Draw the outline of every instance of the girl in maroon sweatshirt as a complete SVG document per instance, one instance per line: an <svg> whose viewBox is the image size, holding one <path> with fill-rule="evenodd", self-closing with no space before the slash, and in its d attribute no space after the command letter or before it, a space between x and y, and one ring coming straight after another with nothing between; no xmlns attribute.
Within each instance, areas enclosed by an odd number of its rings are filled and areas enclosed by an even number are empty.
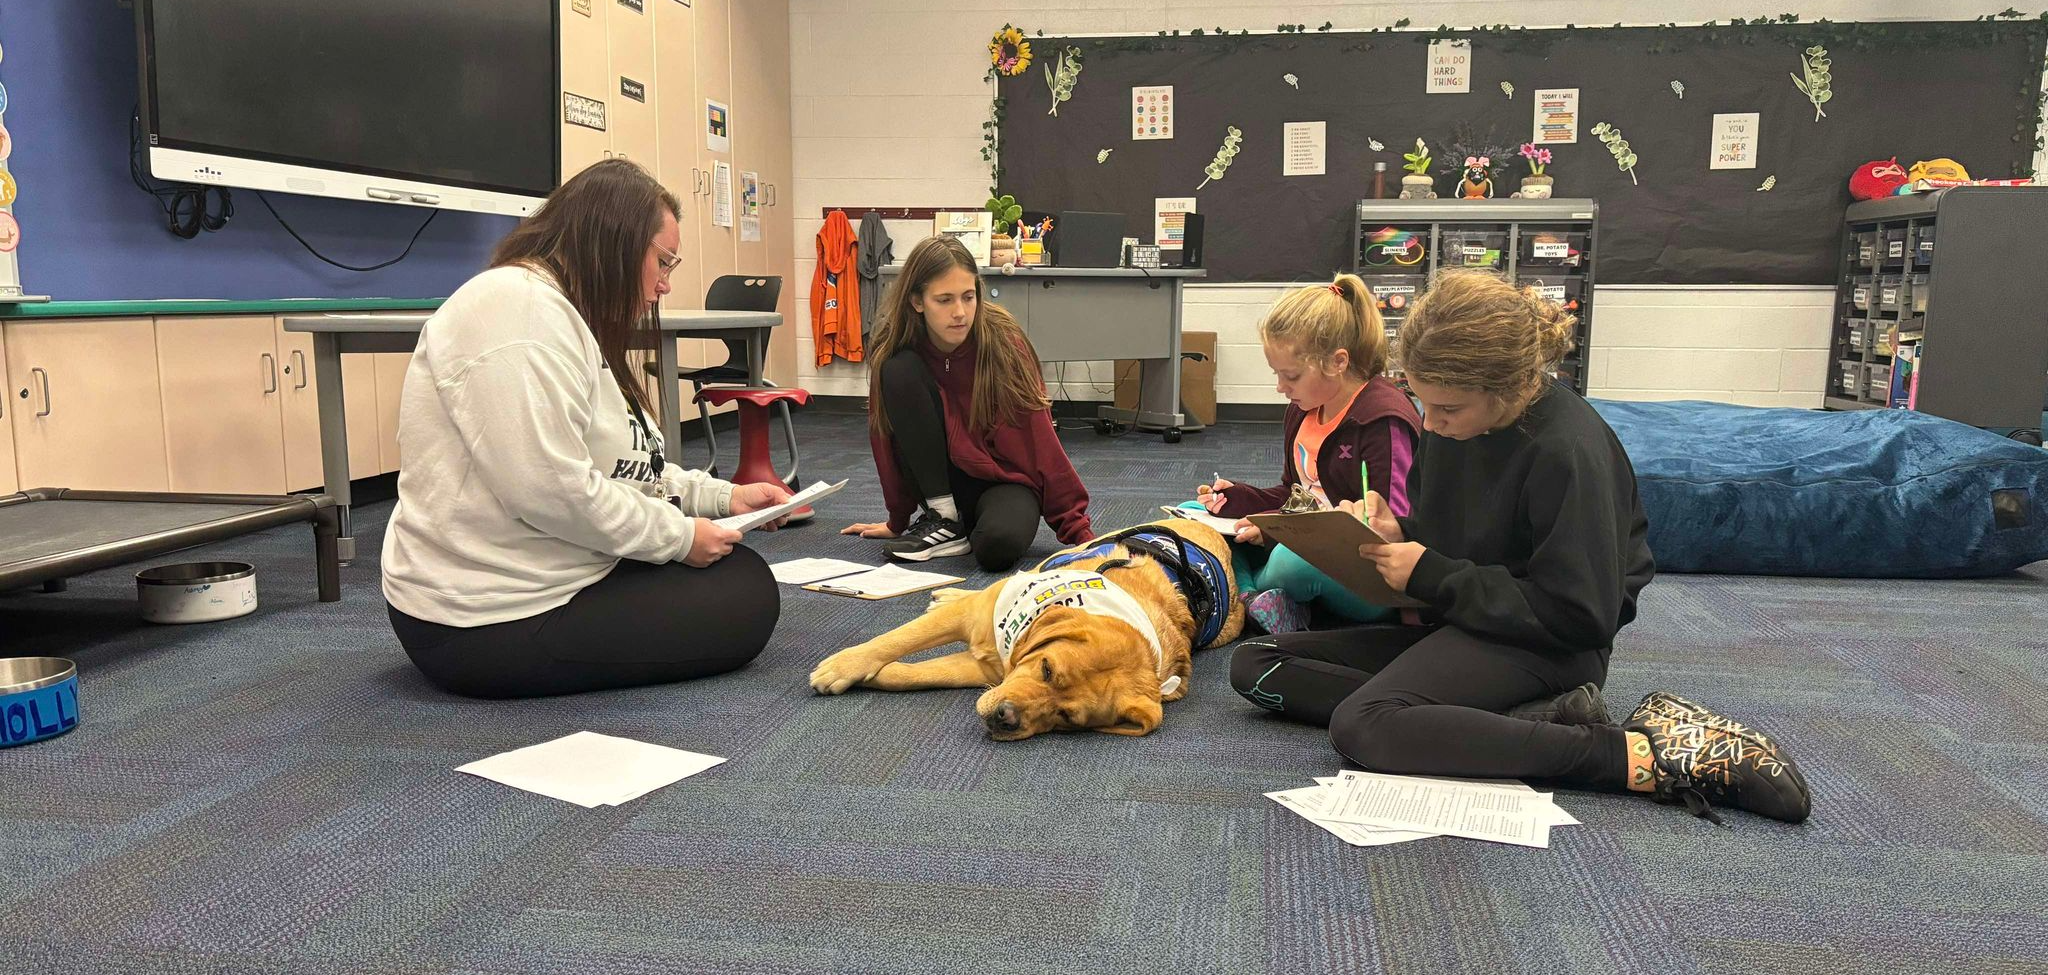
<svg viewBox="0 0 2048 975"><path fill-rule="evenodd" d="M1289 400L1284 423L1285 446L1281 484L1259 489L1222 479L1197 490L1205 507L1215 514L1238 517L1238 544L1233 546L1239 589L1249 595L1253 620L1272 634L1307 629L1310 604L1346 621L1363 622L1382 618L1388 611L1362 600L1283 546L1264 550L1261 534L1244 516L1280 509L1297 486L1303 486L1319 508L1362 499L1367 477L1396 513L1408 512L1406 485L1421 421L1409 398L1384 375L1387 359L1383 322L1361 278L1341 273L1331 284L1303 287L1279 299L1262 320L1259 331L1265 355L1276 376L1277 390Z"/></svg>
<svg viewBox="0 0 2048 975"><path fill-rule="evenodd" d="M1065 545L1091 539L1087 492L1056 436L1036 354L1015 320L998 305L981 301L981 280L973 257L957 239L933 236L914 247L882 302L869 344L871 445L888 510L888 522L849 525L842 533L892 540L884 548L894 558L917 561L972 552L982 569L1007 572L1033 541L1041 517Z"/></svg>

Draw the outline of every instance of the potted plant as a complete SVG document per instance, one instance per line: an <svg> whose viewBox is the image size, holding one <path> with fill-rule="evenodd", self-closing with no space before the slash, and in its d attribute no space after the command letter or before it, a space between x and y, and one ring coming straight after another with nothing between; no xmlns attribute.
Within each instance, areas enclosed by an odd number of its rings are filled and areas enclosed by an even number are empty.
<svg viewBox="0 0 2048 975"><path fill-rule="evenodd" d="M1552 150L1537 147L1534 143L1525 143L1518 150L1519 154L1529 162L1530 174L1522 179L1519 196L1526 199L1548 199L1553 195L1553 178L1545 172L1552 159Z"/></svg>
<svg viewBox="0 0 2048 975"><path fill-rule="evenodd" d="M1402 177L1401 199L1431 199L1436 197L1429 171L1432 162L1429 150L1423 139L1417 138L1415 152L1404 154L1404 169L1408 173Z"/></svg>
<svg viewBox="0 0 2048 975"><path fill-rule="evenodd" d="M1016 264L1018 255L1017 241L1008 233L1023 214L1022 208L1012 195L992 196L984 205L993 216L990 255L990 266L1003 266Z"/></svg>

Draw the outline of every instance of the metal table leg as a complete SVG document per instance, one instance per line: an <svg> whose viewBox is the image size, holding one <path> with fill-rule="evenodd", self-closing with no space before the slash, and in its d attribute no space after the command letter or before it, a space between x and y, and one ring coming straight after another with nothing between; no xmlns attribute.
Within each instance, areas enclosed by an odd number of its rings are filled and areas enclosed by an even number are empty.
<svg viewBox="0 0 2048 975"><path fill-rule="evenodd" d="M335 332L314 332L313 338L324 489L334 500L338 536L335 541L336 554L340 564L348 564L355 559L355 541L352 530L351 509L352 504L344 401L342 364Z"/></svg>

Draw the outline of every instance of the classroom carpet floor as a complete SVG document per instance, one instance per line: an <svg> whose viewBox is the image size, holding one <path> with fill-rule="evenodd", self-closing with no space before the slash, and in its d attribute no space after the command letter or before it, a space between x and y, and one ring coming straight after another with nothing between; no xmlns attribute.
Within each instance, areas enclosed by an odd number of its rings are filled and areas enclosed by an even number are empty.
<svg viewBox="0 0 2048 975"><path fill-rule="evenodd" d="M2048 562L2003 579L1935 582L1660 576L1619 641L1607 696L1622 713L1650 689L1674 689L1776 734L1801 763L1816 798L1811 821L1796 827L1731 812L1727 829L1636 797L1564 792L1557 799L1585 825L1555 830L1547 851L1444 838L1354 849L1261 796L1338 767L1324 732L1271 719L1228 689L1228 650L1197 654L1193 691L1148 738L1058 734L1006 745L984 737L965 691L814 697L804 678L817 659L919 613L919 597L874 603L786 588L774 644L747 670L690 684L521 702L468 701L440 693L417 676L388 630L376 572L387 502L358 510L363 558L345 570L342 602L315 601L309 530L294 526L207 547L203 556L257 563L262 609L234 622L169 628L135 622L131 566L75 579L68 593L0 595L0 645L8 655L66 655L80 663L82 724L68 736L0 752L0 969L12 973L665 973L1325 973L2048 973ZM728 763L619 807L581 808L452 771L471 760L586 729L729 757ZM1215 472L1278 476L1279 429L1273 425L1225 425L1169 446L1152 436L1061 435L1092 492L1096 526L1120 527ZM801 423L806 475L853 479L812 524L751 540L772 561L804 554L878 561L877 549L835 531L883 512L859 417L809 414Z"/></svg>

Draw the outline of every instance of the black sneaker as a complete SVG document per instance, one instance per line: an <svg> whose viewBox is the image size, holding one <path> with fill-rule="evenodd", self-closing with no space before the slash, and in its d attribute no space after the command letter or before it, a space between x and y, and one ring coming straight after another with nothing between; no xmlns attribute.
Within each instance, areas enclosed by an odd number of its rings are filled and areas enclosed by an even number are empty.
<svg viewBox="0 0 2048 975"><path fill-rule="evenodd" d="M884 551L891 557L903 560L920 562L932 559L966 554L971 550L966 530L960 522L927 512L900 537L884 544Z"/></svg>
<svg viewBox="0 0 2048 975"><path fill-rule="evenodd" d="M1652 692L1640 703L1624 727L1647 736L1656 768L1655 799L1667 803L1683 802L1694 814L1722 823L1708 803L1731 805L1765 816L1793 823L1803 822L1810 814L1811 794L1793 760L1765 735L1667 692Z"/></svg>
<svg viewBox="0 0 2048 975"><path fill-rule="evenodd" d="M1589 682L1554 698L1534 700L1515 707L1506 712L1507 716L1525 720L1572 725L1608 725L1612 722L1599 686Z"/></svg>

